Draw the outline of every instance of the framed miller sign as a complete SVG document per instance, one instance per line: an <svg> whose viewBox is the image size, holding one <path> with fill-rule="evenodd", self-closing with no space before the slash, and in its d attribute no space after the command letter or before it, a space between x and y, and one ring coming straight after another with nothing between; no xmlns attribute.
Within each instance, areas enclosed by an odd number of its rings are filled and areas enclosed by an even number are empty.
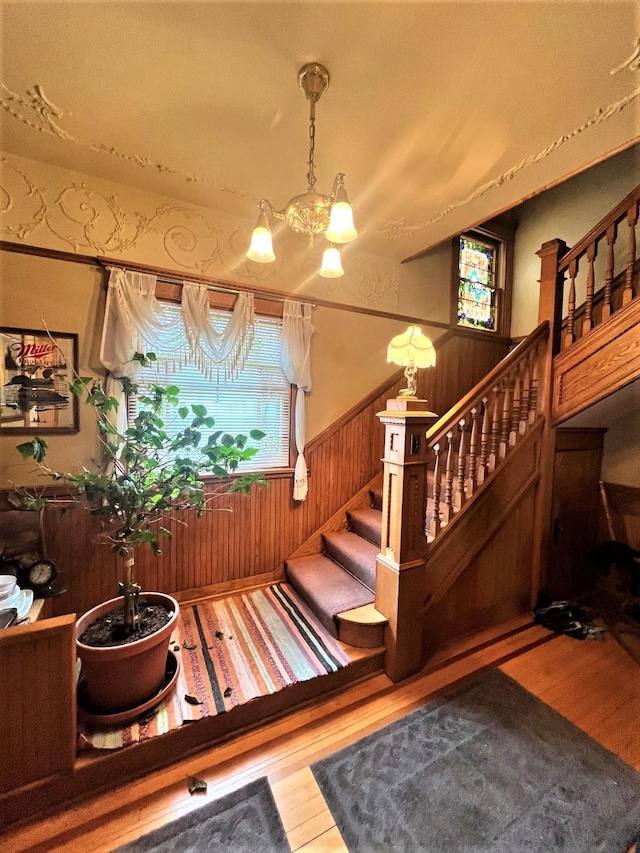
<svg viewBox="0 0 640 853"><path fill-rule="evenodd" d="M47 433L76 433L79 428L78 398L69 392L69 384L77 374L78 344L77 335L57 332L46 333L41 331L0 326L0 434Z"/></svg>

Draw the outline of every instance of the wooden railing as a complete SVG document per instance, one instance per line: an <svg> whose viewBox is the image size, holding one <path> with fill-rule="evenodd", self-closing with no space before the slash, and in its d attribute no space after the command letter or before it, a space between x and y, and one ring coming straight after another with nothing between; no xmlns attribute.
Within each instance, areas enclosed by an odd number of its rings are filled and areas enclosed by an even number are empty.
<svg viewBox="0 0 640 853"><path fill-rule="evenodd" d="M640 197L640 184L570 250L559 259L557 270L558 281L563 285L568 277L567 312L562 324L561 349L566 349L596 326L608 320L616 311L630 303L637 294L636 273L636 225L638 221ZM585 274L585 263L586 268L585 301L580 307L576 307L576 284L579 274ZM596 260L601 247L606 251L603 278L598 280ZM618 232L626 226L626 237ZM618 237L625 243L621 248L618 243Z"/></svg>
<svg viewBox="0 0 640 853"><path fill-rule="evenodd" d="M387 618L385 672L395 682L421 669L424 657L423 642L425 607L438 601L466 566L475 542L483 543L507 512L538 479L539 457L535 444L543 423L542 405L548 398L548 389L539 385L549 353L550 324L545 321L509 354L441 418L424 410L424 402L402 398L388 401L387 409L377 415L385 426L381 550L376 563L376 608ZM530 458L525 471L515 466L503 499L495 496L496 475L503 465L508 472L523 454L512 452L521 441ZM470 541L454 534L459 522L464 526L470 517L475 520ZM444 561L432 558L453 540L459 553ZM484 507L481 498L485 489L495 495Z"/></svg>
<svg viewBox="0 0 640 853"><path fill-rule="evenodd" d="M528 432L540 413L539 381L542 374L549 329L549 322L543 322L473 389L427 432L427 441L433 452L433 469L428 475L427 536L430 542L439 536L455 515L498 468L509 452Z"/></svg>

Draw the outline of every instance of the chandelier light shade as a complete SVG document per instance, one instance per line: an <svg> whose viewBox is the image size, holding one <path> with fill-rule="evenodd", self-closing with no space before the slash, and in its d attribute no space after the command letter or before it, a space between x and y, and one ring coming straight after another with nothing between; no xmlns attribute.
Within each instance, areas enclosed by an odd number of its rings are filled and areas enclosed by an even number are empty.
<svg viewBox="0 0 640 853"><path fill-rule="evenodd" d="M328 278L334 278L342 276L345 273L342 267L340 251L336 246L330 246L324 250L323 255L321 268L318 275Z"/></svg>
<svg viewBox="0 0 640 853"><path fill-rule="evenodd" d="M284 220L293 231L307 235L311 247L316 235L324 234L332 245L325 249L319 274L324 277L334 278L344 274L339 248L332 244L345 244L355 239L357 235L353 219L353 213L344 185L344 173L337 173L331 193L327 196L316 191L315 162L315 105L329 85L329 74L326 68L318 63L312 62L303 66L298 73L298 81L310 104L309 123L309 137L310 141L306 191L290 199L283 209L276 210L268 199L262 199L259 203L260 212L247 255L250 260L262 263L269 263L275 260L267 212L275 218Z"/></svg>
<svg viewBox="0 0 640 853"><path fill-rule="evenodd" d="M430 339L422 333L421 326L409 326L406 331L394 337L388 345L387 354L387 362L396 364L405 367L404 375L407 380L407 388L400 391L399 396L405 398L417 398L417 391L416 374L418 369L435 366L436 360L435 349Z"/></svg>
<svg viewBox="0 0 640 853"><path fill-rule="evenodd" d="M271 230L270 229L268 219L265 212L261 211L258 222L253 232L252 237L251 244L247 253L248 259L262 263L268 263L275 261L275 255L273 250Z"/></svg>

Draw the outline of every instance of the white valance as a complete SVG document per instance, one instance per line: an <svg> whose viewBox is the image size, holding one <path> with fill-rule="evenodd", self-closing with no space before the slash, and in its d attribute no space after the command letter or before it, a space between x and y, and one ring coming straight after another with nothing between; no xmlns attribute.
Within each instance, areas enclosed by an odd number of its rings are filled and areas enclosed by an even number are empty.
<svg viewBox="0 0 640 853"><path fill-rule="evenodd" d="M206 287L194 283L184 282L182 287L181 318L169 316L155 295L157 276L113 267L110 272L101 345L101 362L108 372L106 392L118 400L119 406L115 424L120 432L126 429L125 397L118 379L124 375L134 379L140 366L132 360L134 353L158 350L165 354L162 359L165 369L178 368L191 358L207 378L215 379L219 370L223 370L228 377L240 368L253 336L254 316L254 294L239 294L229 321L222 330L217 329L211 316Z"/></svg>
<svg viewBox="0 0 640 853"><path fill-rule="evenodd" d="M254 296L250 293L239 293L231 317L222 329L218 329L212 319L206 287L183 281L181 306L185 332L187 336L193 361L206 378L212 379L214 375L214 367L219 369L223 366L227 379L242 369L253 339L254 323Z"/></svg>

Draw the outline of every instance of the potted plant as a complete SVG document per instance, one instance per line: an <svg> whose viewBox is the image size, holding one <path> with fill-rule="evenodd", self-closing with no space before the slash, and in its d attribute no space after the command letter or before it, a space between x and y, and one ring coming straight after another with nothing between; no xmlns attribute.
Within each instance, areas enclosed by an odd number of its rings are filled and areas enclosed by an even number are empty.
<svg viewBox="0 0 640 853"><path fill-rule="evenodd" d="M135 551L139 547L148 544L156 555L161 554L161 539L172 535L167 523L170 512L190 509L198 515L212 508L201 477L208 474L222 480L213 497L234 492L248 493L255 484L266 485L262 474L246 473L234 476L240 463L251 459L259 449L248 445L249 438L260 441L265 434L257 429L236 437L214 429L215 423L202 405L180 406L178 386L154 384L141 387L125 376L119 380L126 394L137 394L138 412L128 428L120 432L108 417L117 410L117 399L107 395L100 380L77 376L70 385L70 391L94 408L104 457L94 470L84 468L79 472L62 472L51 469L46 461L47 443L38 435L17 447L24 459L34 459L43 475L72 488L70 503L81 506L102 522L101 536L124 561L125 577L119 584L120 596L96 606L77 621L76 638L88 702L94 708L109 713L144 704L163 686L169 638L178 617L178 602L164 593L142 593L135 579ZM29 509L38 509L49 500L22 487L14 491L14 501ZM135 354L134 360L145 366L157 360L154 353ZM131 675L130 666L136 666L136 675Z"/></svg>

